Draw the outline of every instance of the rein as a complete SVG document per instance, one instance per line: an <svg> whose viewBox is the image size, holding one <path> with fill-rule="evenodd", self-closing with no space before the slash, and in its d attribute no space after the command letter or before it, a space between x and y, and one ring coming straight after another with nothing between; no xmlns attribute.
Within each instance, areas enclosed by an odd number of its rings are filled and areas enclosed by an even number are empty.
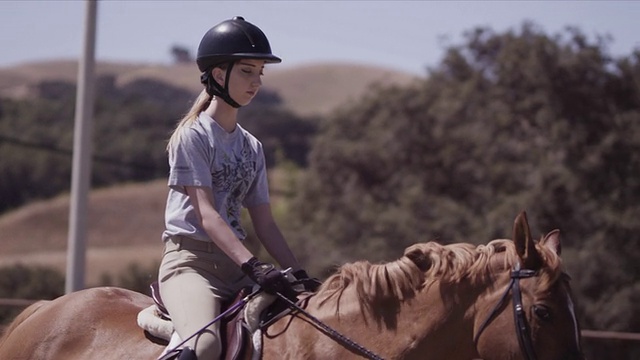
<svg viewBox="0 0 640 360"><path fill-rule="evenodd" d="M384 360L383 358L336 331L309 313L285 296L279 293L277 295L281 300L285 301L290 308L303 314L324 332L335 341L344 345L359 353L366 358L376 360Z"/></svg>
<svg viewBox="0 0 640 360"><path fill-rule="evenodd" d="M503 306L509 292L512 291L514 317L517 337L520 348L526 360L536 360L536 357L532 342L526 317L522 303L522 298L519 280L524 278L528 278L536 276L536 271L528 269L521 269L519 263L517 263L511 272L509 285L498 302L488 316L481 325L474 338L474 343L477 343L478 339L489 323L498 313L499 309Z"/></svg>

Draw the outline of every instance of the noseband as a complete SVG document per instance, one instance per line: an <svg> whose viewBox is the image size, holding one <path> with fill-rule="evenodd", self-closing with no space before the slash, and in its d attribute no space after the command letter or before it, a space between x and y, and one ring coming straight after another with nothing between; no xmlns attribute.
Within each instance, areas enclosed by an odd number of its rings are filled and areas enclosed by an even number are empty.
<svg viewBox="0 0 640 360"><path fill-rule="evenodd" d="M485 321L483 322L474 338L476 344L481 334L486 328L491 320L497 315L499 310L503 306L509 292L512 291L512 299L516 331L519 345L522 353L526 360L536 360L536 356L534 350L524 309L522 303L522 298L519 280L523 278L528 278L536 276L536 271L528 269L520 269L520 264L516 263L515 267L512 269L510 277L511 279L509 284L502 296Z"/></svg>

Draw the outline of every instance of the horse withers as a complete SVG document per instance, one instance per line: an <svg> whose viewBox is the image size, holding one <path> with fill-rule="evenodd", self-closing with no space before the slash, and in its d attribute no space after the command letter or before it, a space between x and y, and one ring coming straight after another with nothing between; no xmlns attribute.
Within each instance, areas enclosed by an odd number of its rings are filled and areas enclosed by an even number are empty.
<svg viewBox="0 0 640 360"><path fill-rule="evenodd" d="M562 267L559 232L554 230L537 242L532 239L525 213L521 213L515 220L512 240L499 239L477 246L465 243L443 245L433 242L416 244L407 248L398 260L382 264L360 261L343 265L327 279L315 295L308 298L304 312L294 311L263 330L263 359L341 359L374 357L386 359L463 360L475 359L494 360L520 359L529 360L582 360L580 331L575 317L569 279ZM155 342L136 323L136 314L153 303L149 297L129 290L105 287L83 290L49 301L36 303L17 316L0 341L0 359L6 360L157 359L166 344Z"/></svg>

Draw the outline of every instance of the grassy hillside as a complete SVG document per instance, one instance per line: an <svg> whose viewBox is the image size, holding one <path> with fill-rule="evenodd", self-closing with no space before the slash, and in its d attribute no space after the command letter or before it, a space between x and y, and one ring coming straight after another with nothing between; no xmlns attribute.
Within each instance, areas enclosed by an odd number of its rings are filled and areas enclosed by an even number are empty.
<svg viewBox="0 0 640 360"><path fill-rule="evenodd" d="M145 268L159 262L163 248L160 235L164 229L163 215L167 192L166 179L161 179L150 182L126 184L92 191L89 197L88 232L86 260L86 269L87 285L97 284L103 274L120 275L132 264L138 264ZM40 265L54 268L64 273L66 269L70 196L63 194L53 199L35 202L16 210L0 216L0 267L18 264L31 265ZM275 169L269 173L273 209L276 215L285 204L281 202L287 196L286 187L290 184L291 176L286 170L282 171Z"/></svg>
<svg viewBox="0 0 640 360"><path fill-rule="evenodd" d="M89 201L87 255L87 283L95 283L103 273L118 274L135 261L145 266L159 260L162 249L160 237L163 230L163 213L167 190L164 179L142 184L128 184L94 191L90 194ZM49 266L64 272L66 265L66 256L69 214L69 196L65 194L50 200L33 203L0 217L0 267L20 263L27 265L33 264Z"/></svg>
<svg viewBox="0 0 640 360"><path fill-rule="evenodd" d="M272 68L267 70L264 81L265 86L276 90L283 98L286 106L300 115L319 114L327 114L340 105L359 98L374 84L388 85L395 84L404 85L416 79L411 75L391 70L369 66L354 64L335 63L333 64L319 63L290 68Z"/></svg>
<svg viewBox="0 0 640 360"><path fill-rule="evenodd" d="M342 63L318 63L294 67L286 67L282 65L270 65L265 71L264 86L279 93L288 108L301 115L318 114L326 114L347 101L359 98L373 83L386 84L405 84L413 80L415 76L401 72L377 67ZM30 63L9 67L0 68L0 97L22 97L29 96L33 87L40 81L51 80L59 80L74 82L77 76L77 65L75 61L64 61L60 60ZM195 94L203 89L199 82L199 74L197 68L190 64L159 65L100 62L96 67L97 75L114 75L118 86L142 78L149 78L159 80L191 91Z"/></svg>

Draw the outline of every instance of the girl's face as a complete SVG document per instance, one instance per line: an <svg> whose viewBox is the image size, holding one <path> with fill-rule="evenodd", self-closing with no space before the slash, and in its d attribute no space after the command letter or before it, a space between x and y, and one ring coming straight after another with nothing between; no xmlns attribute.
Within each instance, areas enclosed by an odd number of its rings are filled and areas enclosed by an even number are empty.
<svg viewBox="0 0 640 360"><path fill-rule="evenodd" d="M253 59L242 59L235 63L231 71L228 89L230 95L236 102L242 106L248 105L257 94L262 84L262 78L265 61ZM214 69L214 77L222 87L225 84L226 70L218 69Z"/></svg>

